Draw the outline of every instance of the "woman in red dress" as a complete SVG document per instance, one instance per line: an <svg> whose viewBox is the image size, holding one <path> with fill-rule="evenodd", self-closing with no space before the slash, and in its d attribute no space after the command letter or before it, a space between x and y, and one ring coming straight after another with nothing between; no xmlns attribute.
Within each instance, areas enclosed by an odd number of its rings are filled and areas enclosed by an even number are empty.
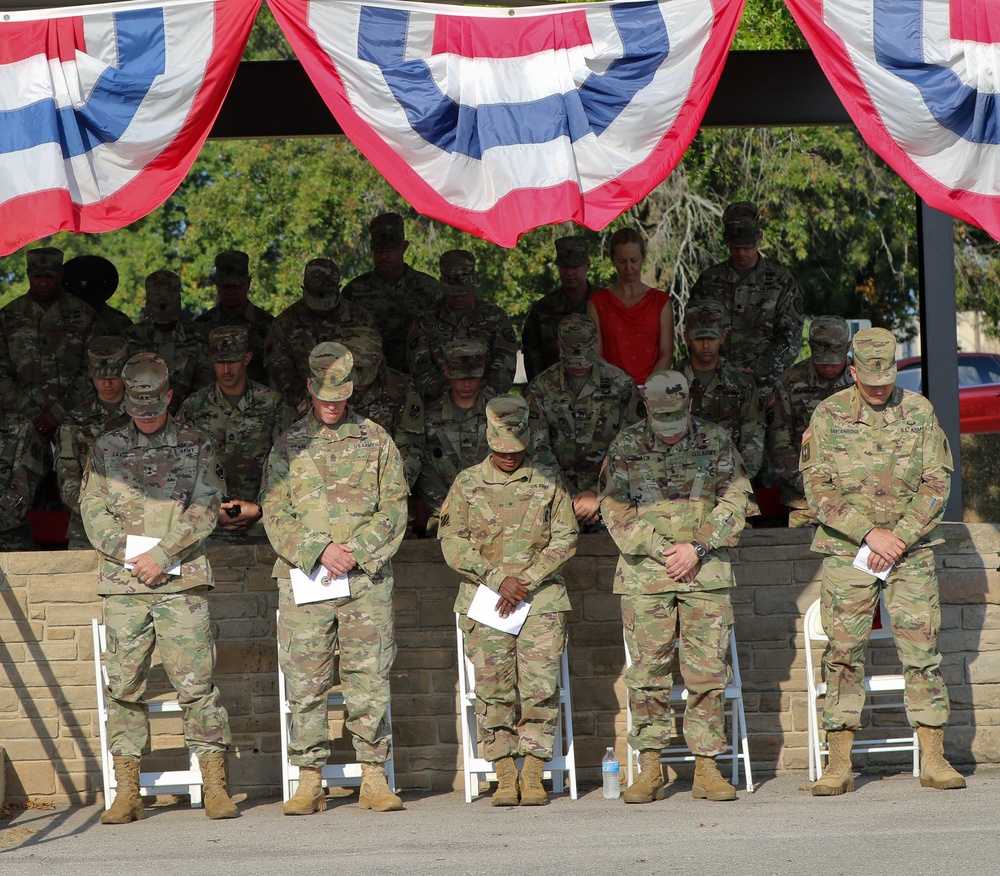
<svg viewBox="0 0 1000 876"><path fill-rule="evenodd" d="M611 259L618 278L614 284L593 294L588 304L588 312L597 325L597 357L626 371L639 386L643 386L651 372L672 367L674 334L673 312L669 294L642 283L641 272L646 253L644 241L636 230L624 227L614 233L610 240Z"/></svg>

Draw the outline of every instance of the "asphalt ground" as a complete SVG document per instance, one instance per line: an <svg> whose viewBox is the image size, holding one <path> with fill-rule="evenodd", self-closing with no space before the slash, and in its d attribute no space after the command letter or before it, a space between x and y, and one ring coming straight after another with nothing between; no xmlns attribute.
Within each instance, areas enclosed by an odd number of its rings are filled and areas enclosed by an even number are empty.
<svg viewBox="0 0 1000 876"><path fill-rule="evenodd" d="M715 803L693 800L686 780L669 785L667 799L642 806L602 800L600 788L583 788L577 802L559 796L547 807L492 808L487 795L467 805L461 792L402 794L406 810L389 814L359 810L356 796L330 800L327 811L305 817L283 817L279 800L255 799L241 803L241 818L215 822L185 805L149 806L143 821L121 826L100 825L100 806L21 811L0 824L0 875L5 876L138 876L197 876L202 873L271 876L320 873L389 876L393 874L563 874L603 876L630 874L819 874L963 874L1000 874L1000 769L980 767L962 791L925 790L911 775L858 775L856 792L836 798L812 798L804 772L765 779L753 794L740 793L737 802Z"/></svg>

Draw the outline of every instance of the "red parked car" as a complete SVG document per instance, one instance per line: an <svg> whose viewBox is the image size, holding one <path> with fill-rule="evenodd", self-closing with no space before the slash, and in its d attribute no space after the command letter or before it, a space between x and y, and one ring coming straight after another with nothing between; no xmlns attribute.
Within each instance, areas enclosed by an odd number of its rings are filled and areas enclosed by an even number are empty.
<svg viewBox="0 0 1000 876"><path fill-rule="evenodd" d="M980 353L959 353L958 366L960 434L1000 432L1000 354ZM905 389L921 392L921 357L913 357L901 360L897 364L898 377L897 385Z"/></svg>

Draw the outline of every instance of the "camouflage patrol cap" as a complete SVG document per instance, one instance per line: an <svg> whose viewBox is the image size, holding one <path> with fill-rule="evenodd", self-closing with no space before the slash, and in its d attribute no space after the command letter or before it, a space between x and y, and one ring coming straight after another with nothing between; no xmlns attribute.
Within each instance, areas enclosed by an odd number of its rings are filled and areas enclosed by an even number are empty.
<svg viewBox="0 0 1000 876"><path fill-rule="evenodd" d="M857 378L860 382L870 386L888 385L895 382L897 373L895 362L896 341L888 330L881 328L868 328L858 332L853 338L854 363Z"/></svg>
<svg viewBox="0 0 1000 876"><path fill-rule="evenodd" d="M759 240L760 234L760 215L757 206L749 201L742 201L728 205L723 212L723 236L726 244L732 246L751 246Z"/></svg>
<svg viewBox="0 0 1000 876"><path fill-rule="evenodd" d="M850 327L846 320L837 316L823 315L812 319L809 329L809 342L812 360L815 364L828 365L838 365L844 362L850 342Z"/></svg>
<svg viewBox="0 0 1000 876"><path fill-rule="evenodd" d="M529 410L527 402L521 397L508 394L491 399L486 406L487 426L487 443L491 450L501 453L513 453L527 449L529 438L529 429L528 424Z"/></svg>
<svg viewBox="0 0 1000 876"><path fill-rule="evenodd" d="M165 412L169 402L169 372L167 364L160 356L151 352L138 353L129 359L122 370L121 375L125 383L125 394L124 399L126 412L133 418L144 419L156 417Z"/></svg>
<svg viewBox="0 0 1000 876"><path fill-rule="evenodd" d="M594 320L586 314L570 314L560 320L557 330L560 361L565 368L579 369L591 367L596 360L597 344L597 329Z"/></svg>
<svg viewBox="0 0 1000 876"><path fill-rule="evenodd" d="M26 261L27 265L26 272L27 276L44 275L59 276L63 266L63 250L53 247L42 247L26 251Z"/></svg>
<svg viewBox="0 0 1000 876"><path fill-rule="evenodd" d="M310 393L319 400L333 402L348 400L353 392L352 372L354 363L353 357L349 349L341 343L333 342L324 342L315 346L309 356L309 367L311 374Z"/></svg>
<svg viewBox="0 0 1000 876"><path fill-rule="evenodd" d="M145 281L146 301L146 313L154 323L166 323L173 322L179 319L181 315L181 281L179 275L169 270L158 270L148 275Z"/></svg>
<svg viewBox="0 0 1000 876"><path fill-rule="evenodd" d="M303 279L303 297L308 307L313 311L326 312L335 308L340 301L340 281L341 277L339 266L331 260L326 258L316 258L309 261L305 266Z"/></svg>
<svg viewBox="0 0 1000 876"><path fill-rule="evenodd" d="M213 362L229 362L242 361L249 349L248 326L244 325L228 325L226 326L219 326L211 330L208 338L210 356Z"/></svg>
<svg viewBox="0 0 1000 876"><path fill-rule="evenodd" d="M121 377L123 368L128 360L128 347L126 342L122 337L100 336L93 339L87 349L87 353L90 377L97 379L112 379Z"/></svg>
<svg viewBox="0 0 1000 876"><path fill-rule="evenodd" d="M644 393L649 423L654 433L661 436L675 435L687 428L689 417L689 383L682 373L674 371L656 371L647 379Z"/></svg>
<svg viewBox="0 0 1000 876"><path fill-rule="evenodd" d="M721 302L709 299L689 303L685 311L684 321L685 331L692 340L707 338L717 339L721 337L726 329L724 308Z"/></svg>
<svg viewBox="0 0 1000 876"><path fill-rule="evenodd" d="M249 257L246 252L238 251L224 251L216 254L212 280L216 285L229 286L237 286L246 283L250 280L249 269Z"/></svg>
<svg viewBox="0 0 1000 876"><path fill-rule="evenodd" d="M381 336L375 327L359 325L345 330L338 339L341 344L348 348L353 357L353 366L352 381L356 387L366 387L374 382L378 374L380 359L383 349Z"/></svg>
<svg viewBox="0 0 1000 876"><path fill-rule="evenodd" d="M475 257L471 252L460 250L451 250L441 255L439 260L440 282L442 294L458 296L467 294L476 291Z"/></svg>
<svg viewBox="0 0 1000 876"><path fill-rule="evenodd" d="M402 216L395 212L387 212L374 217L369 224L371 248L373 252L394 250L402 246L405 241L404 224Z"/></svg>
<svg viewBox="0 0 1000 876"><path fill-rule="evenodd" d="M589 263L589 244L586 238L579 236L564 236L555 241L556 256L555 264L560 267L579 267Z"/></svg>
<svg viewBox="0 0 1000 876"><path fill-rule="evenodd" d="M456 339L445 345L443 350L448 372L449 379L463 379L480 378L484 375L488 350L484 342L472 339Z"/></svg>

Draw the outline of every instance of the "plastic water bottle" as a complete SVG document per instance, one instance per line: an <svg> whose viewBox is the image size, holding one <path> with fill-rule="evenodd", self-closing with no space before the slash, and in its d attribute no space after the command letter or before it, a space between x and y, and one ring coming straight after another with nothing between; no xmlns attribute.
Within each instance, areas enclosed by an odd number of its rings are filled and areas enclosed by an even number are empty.
<svg viewBox="0 0 1000 876"><path fill-rule="evenodd" d="M620 766L613 747L608 747L602 761L603 793L603 799L618 799L621 793L620 778Z"/></svg>

